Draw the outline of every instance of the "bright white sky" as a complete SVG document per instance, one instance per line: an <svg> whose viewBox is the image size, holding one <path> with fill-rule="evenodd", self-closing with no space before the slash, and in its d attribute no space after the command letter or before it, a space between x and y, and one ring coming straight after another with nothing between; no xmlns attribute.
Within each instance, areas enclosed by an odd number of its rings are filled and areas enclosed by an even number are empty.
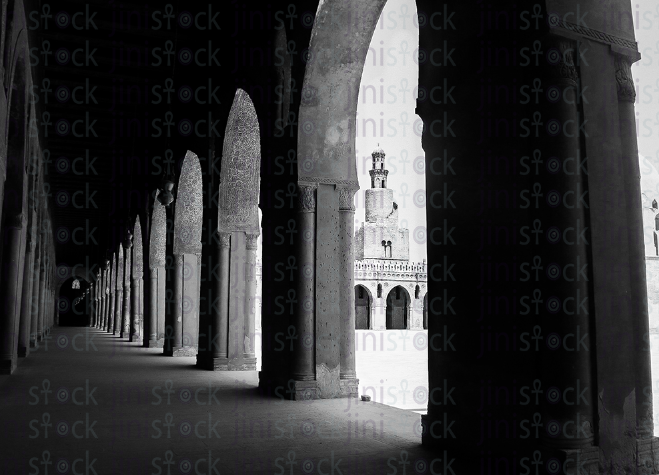
<svg viewBox="0 0 659 475"><path fill-rule="evenodd" d="M370 187L371 152L379 145L386 152L386 167L389 171L388 189L394 189L394 200L399 206L399 225L410 230L410 259L417 263L426 258L426 240L424 152L421 146L422 121L415 113L416 89L418 85L418 65L416 61L419 31L414 0L389 0L386 4L371 41L361 81L357 114L356 143L357 169L361 189L357 192L356 229L364 220L364 191Z"/></svg>
<svg viewBox="0 0 659 475"><path fill-rule="evenodd" d="M631 3L635 30L636 39L642 58L632 66L632 72L637 88L636 108L638 125L638 142L641 176L641 189L651 199L656 198L659 202L659 174L657 170L659 163L659 3L655 0L639 0Z"/></svg>

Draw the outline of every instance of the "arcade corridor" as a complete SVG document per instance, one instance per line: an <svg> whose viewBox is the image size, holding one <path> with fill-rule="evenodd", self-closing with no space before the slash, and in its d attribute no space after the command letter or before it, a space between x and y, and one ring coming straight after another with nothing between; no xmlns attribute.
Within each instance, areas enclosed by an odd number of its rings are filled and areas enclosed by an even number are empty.
<svg viewBox="0 0 659 475"><path fill-rule="evenodd" d="M570 475L574 473L659 474L659 438L655 437L643 229L635 104L638 100L632 65L640 60L629 0L599 2L420 0L400 11L399 21L418 29L418 49L402 43L400 59L419 67L412 115L366 117L381 134L417 134L424 154L406 169L425 178L425 189L406 198L425 207L426 227L411 237L427 249L427 324L427 333L427 412L423 416L360 400L355 351L355 197L359 190L356 141L357 103L365 60L385 59L384 51L368 51L373 32L390 21L380 15L387 0L274 0L270 3L166 1L147 5L98 0L4 0L0 12L0 400L0 472L41 474L148 473L233 473L304 474ZM75 278L84 281L85 326L59 326L67 298L81 297L61 287ZM401 291L388 323L408 329L411 296ZM261 332L255 327L257 243L262 249ZM378 175L406 167L392 157ZM385 88L377 78L371 90L385 104ZM394 260L399 248L387 239L382 249ZM392 202L379 217L395 226ZM261 347L261 370L256 373L256 348Z"/></svg>

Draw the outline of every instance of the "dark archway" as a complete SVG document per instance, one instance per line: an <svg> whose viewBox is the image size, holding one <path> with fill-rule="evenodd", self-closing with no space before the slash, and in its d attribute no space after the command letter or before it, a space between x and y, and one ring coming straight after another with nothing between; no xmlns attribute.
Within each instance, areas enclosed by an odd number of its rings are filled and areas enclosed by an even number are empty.
<svg viewBox="0 0 659 475"><path fill-rule="evenodd" d="M368 289L362 285L355 285L355 330L367 330L371 328L371 321L370 316L372 305L372 297Z"/></svg>
<svg viewBox="0 0 659 475"><path fill-rule="evenodd" d="M89 322L89 294L85 296L86 291L90 286L88 282L78 277L71 277L61 285L57 304L59 312L59 326L87 326ZM76 280L79 284L79 288L73 288ZM81 300L76 303L77 298Z"/></svg>
<svg viewBox="0 0 659 475"><path fill-rule="evenodd" d="M428 329L428 296L426 293L423 298L423 329L426 330Z"/></svg>
<svg viewBox="0 0 659 475"><path fill-rule="evenodd" d="M408 329L409 319L410 297L406 289L401 286L396 286L387 294L386 309L386 329Z"/></svg>

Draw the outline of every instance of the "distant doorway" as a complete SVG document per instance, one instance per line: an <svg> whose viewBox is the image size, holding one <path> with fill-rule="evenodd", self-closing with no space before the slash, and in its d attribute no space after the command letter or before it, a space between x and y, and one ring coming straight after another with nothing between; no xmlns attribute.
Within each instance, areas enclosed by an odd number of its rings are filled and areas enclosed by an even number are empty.
<svg viewBox="0 0 659 475"><path fill-rule="evenodd" d="M386 307L386 329L408 329L410 301L411 300L409 294L405 288L401 286L396 286L391 290L387 296Z"/></svg>
<svg viewBox="0 0 659 475"><path fill-rule="evenodd" d="M355 288L355 329L360 330L366 330L370 329L371 325L370 319L372 302L371 303L372 297L367 288L361 285L357 285Z"/></svg>

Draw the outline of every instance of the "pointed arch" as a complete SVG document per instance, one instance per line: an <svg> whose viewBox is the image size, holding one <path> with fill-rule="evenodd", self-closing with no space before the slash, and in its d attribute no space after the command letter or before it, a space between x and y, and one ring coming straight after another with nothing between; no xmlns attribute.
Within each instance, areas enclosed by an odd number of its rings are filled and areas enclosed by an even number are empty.
<svg viewBox="0 0 659 475"><path fill-rule="evenodd" d="M370 291L366 286L359 284L355 285L355 330L366 330L371 328L373 324L371 321L371 310L373 307L373 297Z"/></svg>
<svg viewBox="0 0 659 475"><path fill-rule="evenodd" d="M140 221L140 217L138 214L135 220L132 253L132 285L131 290L132 302L130 336L130 341L140 341L143 335L143 303L142 286L143 264L143 249L142 234Z"/></svg>
<svg viewBox="0 0 659 475"><path fill-rule="evenodd" d="M409 328L409 314L411 303L411 299L409 293L405 287L399 285L393 287L389 292L386 299L386 329L405 329Z"/></svg>
<svg viewBox="0 0 659 475"><path fill-rule="evenodd" d="M197 155L188 150L183 161L177 187L175 208L173 252L177 255L184 254L201 254L201 240L203 213L202 176L201 166Z"/></svg>
<svg viewBox="0 0 659 475"><path fill-rule="evenodd" d="M260 132L257 114L249 95L242 89L237 88L227 123L224 139L220 179L219 230L225 232L245 231L254 234L259 234L258 209L260 177Z"/></svg>

